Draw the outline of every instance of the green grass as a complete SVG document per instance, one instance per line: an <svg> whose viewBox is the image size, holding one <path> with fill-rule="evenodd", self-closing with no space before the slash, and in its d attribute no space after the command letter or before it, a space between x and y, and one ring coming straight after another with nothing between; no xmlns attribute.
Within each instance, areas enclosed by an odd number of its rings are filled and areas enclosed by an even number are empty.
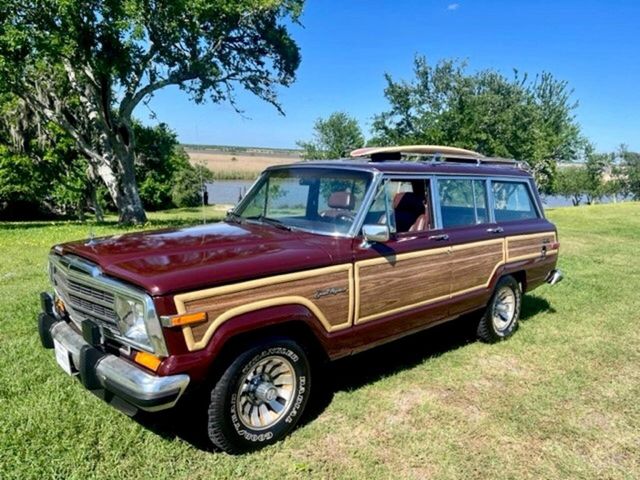
<svg viewBox="0 0 640 480"><path fill-rule="evenodd" d="M640 203L551 210L547 215L558 224L562 246L560 264L567 278L555 287L544 286L525 297L521 327L511 340L491 346L472 341L468 323L461 320L336 364L329 372L335 394L317 407L318 414L282 442L252 454L236 457L204 451L184 439L190 430L182 425L180 437L166 429L148 428L110 408L60 371L51 352L40 348L35 327L39 291L47 289L46 252L52 243L86 237L90 228L97 235L123 231L113 224L41 223L0 224L0 478L211 478L640 478ZM153 227L200 221L198 209L151 215Z"/></svg>

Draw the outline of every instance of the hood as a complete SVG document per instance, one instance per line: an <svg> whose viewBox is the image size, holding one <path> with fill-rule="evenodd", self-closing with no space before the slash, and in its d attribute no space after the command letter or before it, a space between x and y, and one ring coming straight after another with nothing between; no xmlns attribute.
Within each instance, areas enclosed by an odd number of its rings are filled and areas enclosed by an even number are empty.
<svg viewBox="0 0 640 480"><path fill-rule="evenodd" d="M53 247L56 253L77 255L98 264L105 273L141 287L153 295L161 295L203 288L264 276L324 266L331 263L333 257L318 245L317 236L302 232L281 230L267 225L224 223L212 224L180 229L168 229L111 236L67 243Z"/></svg>

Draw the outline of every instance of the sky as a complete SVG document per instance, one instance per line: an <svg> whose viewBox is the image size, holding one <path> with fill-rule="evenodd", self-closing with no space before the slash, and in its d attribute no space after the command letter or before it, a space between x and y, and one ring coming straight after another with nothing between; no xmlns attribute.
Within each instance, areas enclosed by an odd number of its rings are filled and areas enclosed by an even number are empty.
<svg viewBox="0 0 640 480"><path fill-rule="evenodd" d="M175 130L182 143L294 148L297 141L311 139L315 119L325 118L335 111L343 111L357 118L367 137L373 115L388 109L383 93L385 85L384 74L389 73L396 79L411 79L415 54L425 55L431 64L443 59L455 58L467 61L469 72L493 68L510 77L514 69L534 75L546 70L569 84L579 105L575 113L584 133L600 151L612 151L622 142L635 150L640 150L640 0L619 1L557 0L553 1L405 0L307 0L300 26L293 25L289 30L301 49L302 61L292 86L278 90L285 116L280 115L272 106L241 91L237 91L237 100L244 113L241 117L227 104L196 105L182 92L174 87L159 91L149 104L138 108L136 115L148 124L164 121Z"/></svg>

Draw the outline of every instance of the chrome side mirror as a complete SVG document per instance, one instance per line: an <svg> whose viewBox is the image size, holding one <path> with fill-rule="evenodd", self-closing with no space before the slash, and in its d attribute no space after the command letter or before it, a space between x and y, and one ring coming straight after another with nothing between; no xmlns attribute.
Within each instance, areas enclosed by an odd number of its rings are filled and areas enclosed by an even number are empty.
<svg viewBox="0 0 640 480"><path fill-rule="evenodd" d="M390 231L388 225L371 224L367 224L362 227L362 231L365 242L369 242L384 243L389 241L390 237Z"/></svg>

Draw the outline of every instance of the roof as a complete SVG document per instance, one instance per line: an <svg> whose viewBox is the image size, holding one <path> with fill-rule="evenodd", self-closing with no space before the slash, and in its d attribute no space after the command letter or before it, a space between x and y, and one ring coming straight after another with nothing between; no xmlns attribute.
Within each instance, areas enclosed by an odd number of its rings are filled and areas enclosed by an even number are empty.
<svg viewBox="0 0 640 480"><path fill-rule="evenodd" d="M271 166L267 170L296 167L315 167L338 168L362 171L369 171L393 174L417 174L432 173L458 175L514 176L530 177L527 171L512 165L477 164L435 161L381 161L373 162L361 159L337 159L335 160L310 160L284 165Z"/></svg>
<svg viewBox="0 0 640 480"><path fill-rule="evenodd" d="M357 149L351 152L351 159L322 160L303 161L299 163L270 168L301 166L318 166L330 168L334 167L390 173L409 174L432 173L459 175L518 176L530 177L524 163L502 158L487 157L480 153L456 147L436 145L408 145L406 146L376 147L368 147Z"/></svg>

